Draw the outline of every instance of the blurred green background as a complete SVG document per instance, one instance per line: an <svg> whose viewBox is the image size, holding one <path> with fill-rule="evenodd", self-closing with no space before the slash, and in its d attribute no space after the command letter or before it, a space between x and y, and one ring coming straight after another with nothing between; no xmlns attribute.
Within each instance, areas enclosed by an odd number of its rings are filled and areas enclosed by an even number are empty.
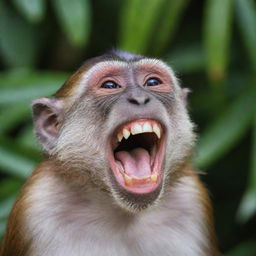
<svg viewBox="0 0 256 256"><path fill-rule="evenodd" d="M227 256L256 255L256 0L123 0L51 0L0 0L0 182L0 237L4 232L6 220L16 196L22 185L35 166L42 158L40 147L35 140L32 130L30 103L33 98L51 95L85 59L102 53L114 47L154 57L160 57L174 68L183 86L191 88L190 101L190 110L192 118L197 125L199 140L195 160L195 167L206 172L201 177L209 189L213 204L220 250Z"/></svg>

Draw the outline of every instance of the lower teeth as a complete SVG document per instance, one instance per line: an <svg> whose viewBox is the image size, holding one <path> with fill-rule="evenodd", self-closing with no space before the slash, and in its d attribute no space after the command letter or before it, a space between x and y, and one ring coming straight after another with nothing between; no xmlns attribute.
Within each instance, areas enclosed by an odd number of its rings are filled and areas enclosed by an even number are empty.
<svg viewBox="0 0 256 256"><path fill-rule="evenodd" d="M150 175L152 176L148 176L139 178L132 177L128 175L125 173L123 173L124 181L125 179L125 184L128 186L132 185L134 183L140 183L144 182L145 183L149 183L149 182L153 184L155 184L156 183L158 178L158 174L156 173Z"/></svg>

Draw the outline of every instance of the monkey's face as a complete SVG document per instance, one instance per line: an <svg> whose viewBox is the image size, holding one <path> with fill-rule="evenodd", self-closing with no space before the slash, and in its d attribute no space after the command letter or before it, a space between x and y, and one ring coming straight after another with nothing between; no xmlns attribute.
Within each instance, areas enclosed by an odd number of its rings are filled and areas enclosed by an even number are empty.
<svg viewBox="0 0 256 256"><path fill-rule="evenodd" d="M111 193L118 205L130 211L143 209L157 201L164 192L164 187L189 155L194 141L192 126L186 111L183 91L179 86L172 70L162 62L158 60L144 58L136 61L105 61L99 62L80 75L76 82L76 86L62 107L61 114L55 114L62 122L60 131L56 130L56 140L48 147L48 151L62 161L82 173L89 173L95 183L105 187Z"/></svg>

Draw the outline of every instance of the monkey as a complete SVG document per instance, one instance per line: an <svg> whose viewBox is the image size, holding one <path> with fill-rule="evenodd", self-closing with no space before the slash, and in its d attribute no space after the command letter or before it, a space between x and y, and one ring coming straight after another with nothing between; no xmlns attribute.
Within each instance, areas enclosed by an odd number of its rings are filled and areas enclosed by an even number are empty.
<svg viewBox="0 0 256 256"><path fill-rule="evenodd" d="M0 253L1 256L151 256L215 256L219 255L214 226L212 206L206 189L200 180L197 171L192 164L196 139L194 126L188 114L186 94L188 90L181 87L172 68L163 61L120 50L113 50L100 56L89 59L74 73L52 97L35 99L32 104L32 110L35 133L43 148L45 159L35 170L25 184L10 214Z"/></svg>

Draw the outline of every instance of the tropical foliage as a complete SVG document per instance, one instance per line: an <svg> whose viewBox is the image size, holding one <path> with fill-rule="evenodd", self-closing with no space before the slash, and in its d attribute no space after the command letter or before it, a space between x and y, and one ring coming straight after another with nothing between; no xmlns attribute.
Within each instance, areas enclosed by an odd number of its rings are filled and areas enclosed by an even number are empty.
<svg viewBox="0 0 256 256"><path fill-rule="evenodd" d="M175 69L184 86L191 88L193 92L190 96L190 107L192 118L196 122L199 136L198 146L196 150L195 166L207 173L201 177L209 188L214 205L217 231L221 250L228 256L256 255L256 0L250 0L127 0L123 1L113 0L106 1L102 0L54 0L50 1L42 0L1 0L0 5L0 179L0 234L3 234L7 217L17 194L25 180L41 158L40 147L36 142L32 130L30 103L33 98L51 95L65 80L74 69L87 58L94 56L114 47L138 53L162 58Z"/></svg>

